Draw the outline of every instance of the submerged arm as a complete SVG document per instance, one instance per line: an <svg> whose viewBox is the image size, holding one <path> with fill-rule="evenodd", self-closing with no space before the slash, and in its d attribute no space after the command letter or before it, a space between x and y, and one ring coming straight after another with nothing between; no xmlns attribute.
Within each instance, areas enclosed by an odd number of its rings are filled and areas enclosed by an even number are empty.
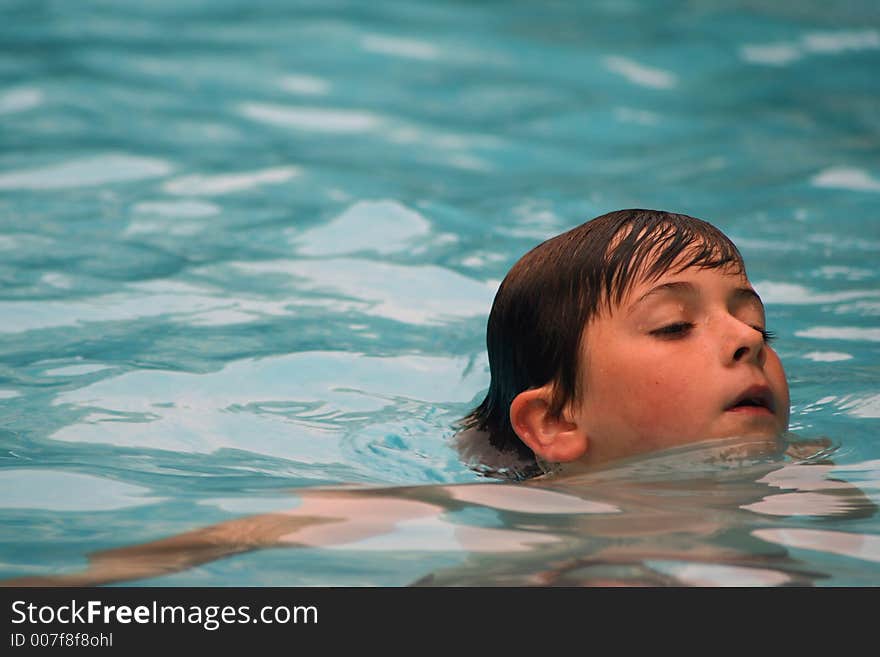
<svg viewBox="0 0 880 657"><path fill-rule="evenodd" d="M82 572L42 576L29 576L5 580L2 586L90 586L151 578L182 571L205 563L254 550L278 546L311 547L343 544L390 531L398 521L442 513L443 507L430 503L378 494L374 491L321 491L303 493L303 504L288 512L262 514L228 521L139 545L104 550L90 554L88 567Z"/></svg>

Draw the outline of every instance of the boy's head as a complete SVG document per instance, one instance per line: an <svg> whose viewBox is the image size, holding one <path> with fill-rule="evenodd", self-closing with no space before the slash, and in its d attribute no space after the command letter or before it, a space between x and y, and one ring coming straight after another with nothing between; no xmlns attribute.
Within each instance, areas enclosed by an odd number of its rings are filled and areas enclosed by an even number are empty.
<svg viewBox="0 0 880 657"><path fill-rule="evenodd" d="M789 392L780 360L770 347L763 306L747 279L743 260L735 245L716 227L690 216L638 209L605 214L537 246L515 263L498 290L488 321L487 340L491 381L485 400L462 422L466 428L486 433L492 446L501 452L513 452L535 468L520 468L520 477L536 473L536 459L551 462L585 461L593 463L707 439L733 437L776 438L788 428Z"/></svg>

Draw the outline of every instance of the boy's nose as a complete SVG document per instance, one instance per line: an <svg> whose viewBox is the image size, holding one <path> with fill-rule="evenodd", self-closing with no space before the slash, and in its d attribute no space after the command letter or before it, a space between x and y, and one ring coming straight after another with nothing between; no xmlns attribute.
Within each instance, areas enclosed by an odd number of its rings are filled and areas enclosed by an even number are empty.
<svg viewBox="0 0 880 657"><path fill-rule="evenodd" d="M744 324L738 320L733 320L737 323L734 327L731 341L726 348L727 353L724 358L730 358L731 363L740 362L753 362L761 365L764 354L764 335L750 326Z"/></svg>

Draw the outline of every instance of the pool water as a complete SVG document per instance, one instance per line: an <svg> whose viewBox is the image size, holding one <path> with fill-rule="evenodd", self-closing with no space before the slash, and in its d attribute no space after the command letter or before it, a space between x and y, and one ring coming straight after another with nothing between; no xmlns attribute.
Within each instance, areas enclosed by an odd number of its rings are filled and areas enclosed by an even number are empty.
<svg viewBox="0 0 880 657"><path fill-rule="evenodd" d="M135 582L144 585L356 585L647 582L702 584L880 585L880 525L872 503L880 501L880 157L880 11L874 3L619 2L492 3L161 1L149 2L5 0L0 41L0 578L78 572L93 552L149 542L217 523L295 508L305 489L343 484L382 487L461 484L469 503L442 507L439 517L404 522L383 537L336 547L264 548ZM620 466L592 489L539 491L490 483L461 463L448 443L454 422L482 399L488 382L484 325L497 285L518 257L541 241L602 213L627 207L660 208L698 216L717 224L738 243L763 302L792 388L792 432L803 438L829 437L836 448L819 463L777 462L798 474L773 480L760 462L705 471L688 460L648 457L650 474Z"/></svg>

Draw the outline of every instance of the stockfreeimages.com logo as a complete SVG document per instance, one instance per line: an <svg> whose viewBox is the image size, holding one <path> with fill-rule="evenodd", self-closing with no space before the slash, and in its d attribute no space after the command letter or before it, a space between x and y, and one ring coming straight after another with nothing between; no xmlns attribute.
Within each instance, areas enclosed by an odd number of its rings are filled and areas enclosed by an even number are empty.
<svg viewBox="0 0 880 657"><path fill-rule="evenodd" d="M213 631L225 624L261 623L266 624L318 624L318 609L314 606L302 606L268 605L253 611L249 605L232 606L210 605L160 605L156 600L148 605L105 605L101 600L89 600L83 604L73 599L69 604L53 605L37 605L21 600L12 602L13 624L47 625L52 624L100 624L107 625L136 623L141 624L184 624L201 625L205 630Z"/></svg>

